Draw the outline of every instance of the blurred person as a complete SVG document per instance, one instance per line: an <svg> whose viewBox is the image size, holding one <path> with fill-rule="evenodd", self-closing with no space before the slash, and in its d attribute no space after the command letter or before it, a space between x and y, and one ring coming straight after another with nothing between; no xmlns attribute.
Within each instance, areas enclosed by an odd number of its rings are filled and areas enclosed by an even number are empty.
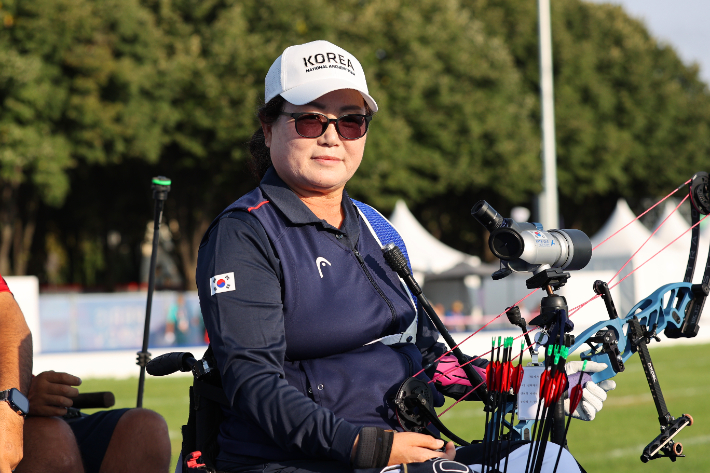
<svg viewBox="0 0 710 473"><path fill-rule="evenodd" d="M456 331L466 331L466 317L463 313L464 308L464 304L459 300L455 300L451 306L451 310L446 313L446 316L448 320L447 325L452 327Z"/></svg>
<svg viewBox="0 0 710 473"><path fill-rule="evenodd" d="M0 473L8 473L15 469L23 456L23 426L25 422L26 396L29 392L32 368L32 341L30 331L19 307L8 287L4 279L0 275L0 333L2 333L2 343L0 343L0 387L3 397L12 396L13 399L0 403Z"/></svg>
<svg viewBox="0 0 710 473"><path fill-rule="evenodd" d="M445 314L448 316L461 316L465 315L463 313L464 305L461 301L457 300L452 303L451 310Z"/></svg>
<svg viewBox="0 0 710 473"><path fill-rule="evenodd" d="M176 301L171 304L167 314L165 332L165 340L168 345L175 346L184 346L188 344L188 339L190 328L190 322L187 313L184 296L182 293L178 293Z"/></svg>

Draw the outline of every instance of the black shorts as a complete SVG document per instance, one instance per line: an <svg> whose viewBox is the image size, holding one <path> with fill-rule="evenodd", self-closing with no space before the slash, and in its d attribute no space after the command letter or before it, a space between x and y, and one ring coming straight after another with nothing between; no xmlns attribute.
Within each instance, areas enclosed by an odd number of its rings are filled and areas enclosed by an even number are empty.
<svg viewBox="0 0 710 473"><path fill-rule="evenodd" d="M85 473L99 473L101 465L116 426L121 417L128 409L125 408L98 412L87 416L66 420L74 433L83 461Z"/></svg>

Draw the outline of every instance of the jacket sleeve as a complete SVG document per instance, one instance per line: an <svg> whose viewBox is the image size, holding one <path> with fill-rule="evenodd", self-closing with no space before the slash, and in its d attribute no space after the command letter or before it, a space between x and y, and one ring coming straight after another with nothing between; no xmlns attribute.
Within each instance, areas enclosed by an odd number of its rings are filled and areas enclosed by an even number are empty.
<svg viewBox="0 0 710 473"><path fill-rule="evenodd" d="M235 410L265 431L279 447L287 451L300 453L313 458L330 458L349 463L354 441L360 429L333 414L330 410L322 408L287 383L283 368L286 350L279 262L263 228L256 218L243 211L236 211L223 217L203 240L199 250L196 279L202 312L209 337L222 378L224 392ZM210 283L215 275L225 280L221 288ZM233 286L228 287L229 280L233 281Z"/></svg>

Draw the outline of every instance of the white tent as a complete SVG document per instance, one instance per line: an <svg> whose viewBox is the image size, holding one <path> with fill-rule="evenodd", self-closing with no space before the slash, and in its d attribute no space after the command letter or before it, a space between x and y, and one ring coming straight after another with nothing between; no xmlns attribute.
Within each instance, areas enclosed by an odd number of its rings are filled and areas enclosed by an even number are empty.
<svg viewBox="0 0 710 473"><path fill-rule="evenodd" d="M592 270L612 270L615 274L630 258L631 260L625 268L612 282L612 285L632 271L637 270L619 286L620 291L622 312L630 309L629 304L637 302L665 283L682 281L689 247L683 243L683 238L678 239L674 244L664 249L668 243L683 233L689 226L677 212L670 216L667 222L655 235L639 222L624 200L620 198L613 213L599 232L591 238L593 248L621 229L621 231L595 250L588 268ZM665 208L661 221L668 216L675 206Z"/></svg>
<svg viewBox="0 0 710 473"><path fill-rule="evenodd" d="M636 217L624 199L619 199L615 208L612 214L602 228L591 238L592 246L595 247L604 242L594 253L594 256L601 256L605 257L616 256L624 256L633 254L646 239L651 236L651 232L641 223L637 220L633 221ZM655 242L649 242L646 246L657 250L660 249ZM609 238L621 229L628 224L628 226L612 238L605 242Z"/></svg>
<svg viewBox="0 0 710 473"><path fill-rule="evenodd" d="M668 201L664 206L661 214L653 226L655 232L654 240L663 246L670 244L678 238L672 245L679 248L690 248L691 232L684 233L690 226L684 217L680 214L679 210L673 211L677 206Z"/></svg>
<svg viewBox="0 0 710 473"><path fill-rule="evenodd" d="M450 269L460 263L464 262L476 267L481 264L480 258L461 252L446 245L430 234L417 220L412 214L404 201L399 200L396 204L393 212L390 217L390 221L400 234L405 242L413 271L420 273L440 273Z"/></svg>

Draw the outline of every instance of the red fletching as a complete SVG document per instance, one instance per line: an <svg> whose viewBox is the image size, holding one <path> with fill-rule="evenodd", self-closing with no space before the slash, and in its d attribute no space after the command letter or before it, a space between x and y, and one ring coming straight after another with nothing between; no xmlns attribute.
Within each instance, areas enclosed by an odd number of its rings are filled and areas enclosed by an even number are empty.
<svg viewBox="0 0 710 473"><path fill-rule="evenodd" d="M523 377L524 370L521 364L519 364L513 369L512 376L512 385L515 395L519 392Z"/></svg>
<svg viewBox="0 0 710 473"><path fill-rule="evenodd" d="M490 391L494 389L494 380L496 368L495 367L495 362L491 362L487 365L486 370L486 383L488 387L489 392Z"/></svg>
<svg viewBox="0 0 710 473"><path fill-rule="evenodd" d="M542 390L549 390L549 384L550 372L547 370L545 370L542 375L540 379L539 395L540 399L545 399L545 392Z"/></svg>
<svg viewBox="0 0 710 473"><path fill-rule="evenodd" d="M553 402L558 402L560 398L563 393L567 383L566 377L566 373L561 370L557 373L556 378L555 390L552 394Z"/></svg>
<svg viewBox="0 0 710 473"><path fill-rule="evenodd" d="M543 395L544 400L546 405L550 405L554 402L553 397L556 387L557 382L556 377L549 376L547 386L545 387L545 391Z"/></svg>
<svg viewBox="0 0 710 473"><path fill-rule="evenodd" d="M504 363L496 362L496 373L495 378L496 384L494 392L501 392L504 385L504 378L505 368Z"/></svg>
<svg viewBox="0 0 710 473"><path fill-rule="evenodd" d="M512 367L510 362L505 362L503 371L502 390L504 392L509 392L511 384Z"/></svg>
<svg viewBox="0 0 710 473"><path fill-rule="evenodd" d="M570 413L574 412L577 408L582 399L583 393L583 388L581 384L577 384L577 385L573 387L571 392L570 399Z"/></svg>

